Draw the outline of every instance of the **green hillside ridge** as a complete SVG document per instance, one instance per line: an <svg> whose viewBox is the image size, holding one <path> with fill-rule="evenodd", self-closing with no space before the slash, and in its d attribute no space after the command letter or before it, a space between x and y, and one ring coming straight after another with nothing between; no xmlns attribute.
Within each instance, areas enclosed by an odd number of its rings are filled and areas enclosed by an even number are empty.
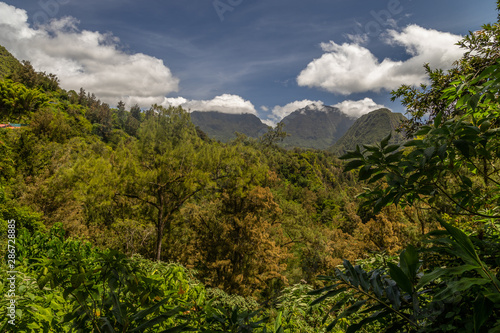
<svg viewBox="0 0 500 333"><path fill-rule="evenodd" d="M289 135L283 142L282 146L286 148L292 148L296 147L303 148L326 149L332 146L351 126L355 122L355 118L350 117L336 108L328 106L323 106L319 109L315 107L308 106L308 107L295 111L283 119L284 129Z"/></svg>
<svg viewBox="0 0 500 333"><path fill-rule="evenodd" d="M357 145L361 146L364 144L374 144L380 141L390 133L392 133L391 143L399 143L404 141L404 135L395 131L407 117L399 113L392 113L389 109L383 108L371 112L359 118L335 144L327 150L340 156L350 150L354 150Z"/></svg>
<svg viewBox="0 0 500 333"><path fill-rule="evenodd" d="M214 111L193 111L191 114L191 121L211 138L223 142L227 142L235 138L236 138L236 132L244 134L249 137L256 138L262 135L268 131L268 126L262 123L260 119L254 115L250 114L230 114Z"/></svg>
<svg viewBox="0 0 500 333"><path fill-rule="evenodd" d="M7 76L13 72L16 67L20 65L20 62L4 47L0 45L0 79L1 79Z"/></svg>

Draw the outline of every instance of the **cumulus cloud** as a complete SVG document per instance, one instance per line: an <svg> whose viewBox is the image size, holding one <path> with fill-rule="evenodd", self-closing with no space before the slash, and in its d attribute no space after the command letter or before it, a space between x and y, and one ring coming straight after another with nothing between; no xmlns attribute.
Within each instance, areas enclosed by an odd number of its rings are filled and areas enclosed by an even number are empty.
<svg viewBox="0 0 500 333"><path fill-rule="evenodd" d="M312 107L317 106L315 107L319 108L324 105L322 101L315 101L304 99L305 100L291 102L283 106L276 105L272 110L272 114L269 118L273 121L279 122L282 119L293 112L297 110L305 107L311 105Z"/></svg>
<svg viewBox="0 0 500 333"><path fill-rule="evenodd" d="M345 95L368 91L393 90L403 84L416 85L426 82L426 76L423 67L423 63L429 63L431 67L436 68L447 69L451 67L452 63L463 55L463 51L456 44L461 38L460 36L425 28L415 25L409 25L403 31L389 30L384 41L388 44L402 46L411 57L406 60L398 60L386 59L379 61L372 52L360 44L364 41L360 39L350 39L356 42L339 45L332 41L328 43L321 43L321 47L325 53L319 58L312 61L297 77L297 81L300 86L316 87L334 93Z"/></svg>
<svg viewBox="0 0 500 333"><path fill-rule="evenodd" d="M305 108L313 109L321 111L328 110L322 101L316 101L305 99L304 100L291 102L283 106L276 105L272 110L272 114L268 116L268 118L261 121L270 126L274 126L285 117L297 110ZM340 103L331 106L338 108L342 112L349 116L357 118L361 117L363 115L380 108L385 108L385 106L376 103L370 98L366 98L356 101L350 100L346 100Z"/></svg>
<svg viewBox="0 0 500 333"><path fill-rule="evenodd" d="M385 105L380 105L376 103L370 98L365 98L362 100L354 101L350 100L346 100L333 106L338 108L344 113L350 116L358 118L359 117L370 112L381 108L385 108Z"/></svg>
<svg viewBox="0 0 500 333"><path fill-rule="evenodd" d="M191 111L215 111L232 114L243 114L247 113L257 115L257 112L253 104L249 101L237 95L227 94L222 94L224 95L217 96L210 100L188 100L182 97L172 98L164 98L164 100L161 104L166 107L171 106L181 106L185 109Z"/></svg>
<svg viewBox="0 0 500 333"><path fill-rule="evenodd" d="M170 70L160 59L140 53L128 54L120 49L119 39L110 34L78 29L78 21L70 17L54 20L35 29L29 26L27 12L4 3L0 1L0 44L4 46L18 59L29 60L37 70L57 74L64 88L78 90L82 87L88 91L96 93L101 100L110 104L115 104L121 99L128 103L137 103L142 106L147 106L153 103L160 103L167 94L178 90L179 79L173 76Z"/></svg>

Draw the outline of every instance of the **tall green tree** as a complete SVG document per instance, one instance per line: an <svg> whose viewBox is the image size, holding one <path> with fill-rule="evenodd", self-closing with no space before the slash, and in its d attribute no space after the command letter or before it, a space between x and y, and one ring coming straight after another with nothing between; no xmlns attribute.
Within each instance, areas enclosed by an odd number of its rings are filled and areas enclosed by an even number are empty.
<svg viewBox="0 0 500 333"><path fill-rule="evenodd" d="M123 169L123 195L137 200L150 207L151 216L156 227L156 234L155 258L159 261L162 257L162 244L165 233L169 234L174 217L188 200L201 191L208 185L210 178L208 173L201 168L198 162L204 160L200 157L203 147L190 120L189 114L181 108L171 107L167 109L156 105L150 109L149 116L141 126L135 152L133 155L136 159L135 164Z"/></svg>
<svg viewBox="0 0 500 333"><path fill-rule="evenodd" d="M191 245L188 261L198 270L207 283L224 290L242 295L254 295L270 286L273 280L285 280L283 273L286 267L286 247L281 245L281 210L269 188L262 186L268 177L268 167L260 161L260 157L257 151L250 147L244 147L238 142L212 154L212 158L220 167L216 169L218 176L210 190L210 195L200 202L188 205L183 211L183 215L189 227L194 233L190 241Z"/></svg>

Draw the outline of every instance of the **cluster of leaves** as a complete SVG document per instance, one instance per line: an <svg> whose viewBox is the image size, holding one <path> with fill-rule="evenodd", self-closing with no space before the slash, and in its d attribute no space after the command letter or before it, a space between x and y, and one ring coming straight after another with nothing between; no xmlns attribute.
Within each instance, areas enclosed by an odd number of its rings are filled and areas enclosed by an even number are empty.
<svg viewBox="0 0 500 333"><path fill-rule="evenodd" d="M184 310L203 301L204 290L202 286L189 280L184 268L173 265L162 267L151 273L141 261L130 259L116 251L100 251L81 241L64 241L64 230L56 225L48 234L37 233L29 234L25 228L19 233L16 242L18 268L24 271L30 282L36 278L36 288L29 282L27 288L35 289L28 294L18 295L18 307L27 313L18 315L21 321L16 327L34 330L45 327L65 331L70 328L78 331L115 332L140 332L152 327L185 327L180 316L176 321L172 319ZM47 308L53 310L51 315L39 310L43 304L37 303L37 296L53 294L54 299ZM20 285L17 290L23 291Z"/></svg>
<svg viewBox="0 0 500 333"><path fill-rule="evenodd" d="M307 301L312 298L304 294L310 287L306 285L296 290L285 291L280 299L280 309L293 302L294 308L272 316L253 299L228 294L218 289L207 289L195 278L193 272L177 264L158 263L138 256L130 258L115 250L100 250L89 243L65 238L65 230L58 223L48 232L29 232L22 228L16 238L16 331L35 332L147 332L270 332L275 333L306 328L311 329L306 318ZM10 287L5 281L9 270L3 265L0 284L0 292L6 293ZM0 330L7 331L12 327L5 316L0 322ZM2 298L0 305L4 307L10 302L9 298ZM293 316L297 311L302 314L300 319ZM296 298L305 298L302 302L294 303ZM321 327L317 316L316 327ZM325 311L317 307L316 312Z"/></svg>
<svg viewBox="0 0 500 333"><path fill-rule="evenodd" d="M0 119L5 120L13 120L20 121L23 117L31 114L48 102L47 96L37 89L28 88L22 84L7 80L4 81L0 81Z"/></svg>
<svg viewBox="0 0 500 333"><path fill-rule="evenodd" d="M363 315L362 319L348 327L347 332L356 332L362 327L374 322L381 324L387 332L409 331L416 332L448 331L461 332L479 332L485 329L499 329L500 324L497 320L500 310L500 285L497 275L499 262L483 261L490 259L489 254L476 251L474 245L484 246L479 239L474 238L475 243L459 229L441 221L445 230L432 233L434 246L429 250L423 251L424 261L419 260L418 250L411 246L402 252L398 263L387 262L387 267L366 271L359 265L353 266L348 260L343 261L345 270L336 269L334 276L324 276L320 278L333 284L311 292L310 295L322 295L310 305L321 303L326 299L342 295L342 298L333 305L330 312L337 312L336 319L329 324L327 330L331 330L343 318L359 312ZM448 266L436 267L428 261L432 256L446 259ZM346 289L353 293L346 294Z"/></svg>

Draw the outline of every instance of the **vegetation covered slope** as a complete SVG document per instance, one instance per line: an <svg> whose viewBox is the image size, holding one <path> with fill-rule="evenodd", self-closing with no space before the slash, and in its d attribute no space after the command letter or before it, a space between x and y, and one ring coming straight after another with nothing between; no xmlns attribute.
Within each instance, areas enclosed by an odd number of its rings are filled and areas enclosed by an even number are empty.
<svg viewBox="0 0 500 333"><path fill-rule="evenodd" d="M20 64L18 60L14 57L13 57L9 51L2 46L0 44L0 79L1 79L7 76L13 72Z"/></svg>
<svg viewBox="0 0 500 333"><path fill-rule="evenodd" d="M191 114L191 121L211 138L223 142L227 142L236 138L236 133L244 134L249 137L255 138L259 137L268 131L268 126L262 123L260 119L254 115L250 114L230 114L213 111L206 111L202 112L198 111L193 111Z"/></svg>
<svg viewBox="0 0 500 333"><path fill-rule="evenodd" d="M406 118L400 113L393 113L387 109L378 109L360 117L355 122L339 140L331 147L328 150L340 156L350 150L355 149L356 145L361 146L365 144L374 144L380 141L389 134L392 134L391 143L399 143L404 141L404 135L395 131L400 128L403 122Z"/></svg>
<svg viewBox="0 0 500 333"><path fill-rule="evenodd" d="M285 117L281 122L284 124L284 130L289 136L284 139L282 143L282 147L289 148L297 147L302 148L327 149L332 146L349 128L354 123L355 118L350 117L343 113L339 109L328 106L322 106L319 108L315 106L310 106L296 111Z"/></svg>

